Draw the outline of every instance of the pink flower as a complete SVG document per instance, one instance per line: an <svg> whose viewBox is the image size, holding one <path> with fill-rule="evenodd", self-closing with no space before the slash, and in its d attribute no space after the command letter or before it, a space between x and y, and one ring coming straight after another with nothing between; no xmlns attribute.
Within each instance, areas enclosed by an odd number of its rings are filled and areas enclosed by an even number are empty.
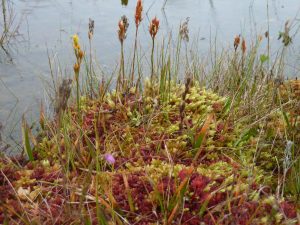
<svg viewBox="0 0 300 225"><path fill-rule="evenodd" d="M115 159L112 154L105 154L104 157L107 162L107 163L112 164L116 163L115 162Z"/></svg>

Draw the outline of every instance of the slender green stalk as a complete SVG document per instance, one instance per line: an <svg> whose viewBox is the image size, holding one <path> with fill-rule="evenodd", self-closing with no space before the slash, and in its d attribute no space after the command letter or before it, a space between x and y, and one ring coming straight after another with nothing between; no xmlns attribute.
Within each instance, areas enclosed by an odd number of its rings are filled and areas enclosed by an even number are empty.
<svg viewBox="0 0 300 225"><path fill-rule="evenodd" d="M153 82L154 76L154 54L155 42L155 38L152 38L152 44L151 59L151 82Z"/></svg>
<svg viewBox="0 0 300 225"><path fill-rule="evenodd" d="M177 80L179 71L180 59L181 45L182 39L180 35L178 35L178 41L176 46L175 65L175 70L174 72L175 78L173 79Z"/></svg>
<svg viewBox="0 0 300 225"><path fill-rule="evenodd" d="M92 70L92 42L90 38L89 40L89 45L90 57L89 68L90 82L89 81L90 85L90 96L92 99L93 91L93 82L92 75L93 77L92 73L93 75Z"/></svg>
<svg viewBox="0 0 300 225"><path fill-rule="evenodd" d="M80 111L80 93L79 78L79 71L77 72L75 72L76 88L76 96L77 108L79 114Z"/></svg>
<svg viewBox="0 0 300 225"><path fill-rule="evenodd" d="M134 82L135 68L135 62L137 47L138 30L138 26L136 26L135 40L134 47L133 59L132 64L131 79L131 84L132 86Z"/></svg>
<svg viewBox="0 0 300 225"><path fill-rule="evenodd" d="M121 43L121 53L120 62L119 77L117 83L117 88L118 86L117 90L121 91L120 88L124 89L125 87L125 67L124 63L125 65L124 58L124 45L122 41Z"/></svg>
<svg viewBox="0 0 300 225"><path fill-rule="evenodd" d="M4 32L5 34L8 30L7 25L6 10L6 6L5 1L7 0L2 0L2 8L3 18L4 28Z"/></svg>
<svg viewBox="0 0 300 225"><path fill-rule="evenodd" d="M270 23L269 8L269 0L267 0L267 14L268 28L267 33L265 35L267 38L267 47L268 63L268 69L270 69Z"/></svg>

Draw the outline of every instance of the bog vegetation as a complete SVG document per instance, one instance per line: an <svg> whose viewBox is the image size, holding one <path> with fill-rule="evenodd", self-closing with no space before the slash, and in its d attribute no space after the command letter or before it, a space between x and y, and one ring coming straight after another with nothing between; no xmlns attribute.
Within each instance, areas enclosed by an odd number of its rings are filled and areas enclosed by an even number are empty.
<svg viewBox="0 0 300 225"><path fill-rule="evenodd" d="M129 24L127 16L122 16L117 25L120 44L120 55L119 70L110 77L99 79L94 69L92 50L94 20L89 21L89 50L85 53L77 35L73 35L74 60L74 78L64 80L57 86L53 117L47 116L41 104L38 134L34 134L24 118L22 124L24 153L21 157L2 156L0 160L0 224L165 224L199 225L204 224L299 224L300 178L300 115L300 82L296 80L284 80L284 61L286 49L291 43L290 23L286 23L284 30L281 34L282 48L275 59L271 61L269 49L261 49L264 42L268 47L269 33L265 33L250 42L240 36L233 37L233 49L219 51L212 47L210 56L203 60L196 51L188 51L189 39L188 20L181 24L175 47L171 44L171 40L158 40L159 18L152 18L149 27L149 40L152 46L147 59L139 53L138 34L143 15L143 3L138 0L134 17L136 32L132 59L126 59L124 45Z"/></svg>

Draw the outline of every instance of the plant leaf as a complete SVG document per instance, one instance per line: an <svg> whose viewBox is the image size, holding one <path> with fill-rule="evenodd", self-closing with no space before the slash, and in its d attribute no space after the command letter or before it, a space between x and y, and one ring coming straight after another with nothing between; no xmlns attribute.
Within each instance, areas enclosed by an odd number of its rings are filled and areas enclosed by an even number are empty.
<svg viewBox="0 0 300 225"><path fill-rule="evenodd" d="M256 128L250 128L250 129L246 131L246 132L242 134L240 138L235 142L234 147L236 147L241 143L247 141L252 137L256 135L258 132Z"/></svg>
<svg viewBox="0 0 300 225"><path fill-rule="evenodd" d="M269 56L267 56L263 54L261 55L260 56L260 61L262 64L269 60Z"/></svg>
<svg viewBox="0 0 300 225"><path fill-rule="evenodd" d="M209 114L202 127L199 133L195 138L194 148L196 148L198 149L193 159L193 163L195 163L197 160L201 152L201 146L206 135L208 129L214 117L213 114Z"/></svg>
<svg viewBox="0 0 300 225"><path fill-rule="evenodd" d="M33 152L33 150L32 150L29 138L29 129L27 124L25 120L25 118L23 115L22 122L22 132L23 142L23 146L27 154L30 161L34 161Z"/></svg>
<svg viewBox="0 0 300 225"><path fill-rule="evenodd" d="M291 125L290 127L290 123L287 115L285 111L282 111L284 119L289 129L290 129Z"/></svg>

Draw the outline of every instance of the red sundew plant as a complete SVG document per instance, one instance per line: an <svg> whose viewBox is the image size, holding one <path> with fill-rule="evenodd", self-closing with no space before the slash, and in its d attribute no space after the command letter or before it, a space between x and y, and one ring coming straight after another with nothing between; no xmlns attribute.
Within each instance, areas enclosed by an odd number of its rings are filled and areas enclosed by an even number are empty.
<svg viewBox="0 0 300 225"><path fill-rule="evenodd" d="M284 214L287 218L296 218L297 216L297 211L295 205L289 202L285 201L284 201L280 203L280 207Z"/></svg>

